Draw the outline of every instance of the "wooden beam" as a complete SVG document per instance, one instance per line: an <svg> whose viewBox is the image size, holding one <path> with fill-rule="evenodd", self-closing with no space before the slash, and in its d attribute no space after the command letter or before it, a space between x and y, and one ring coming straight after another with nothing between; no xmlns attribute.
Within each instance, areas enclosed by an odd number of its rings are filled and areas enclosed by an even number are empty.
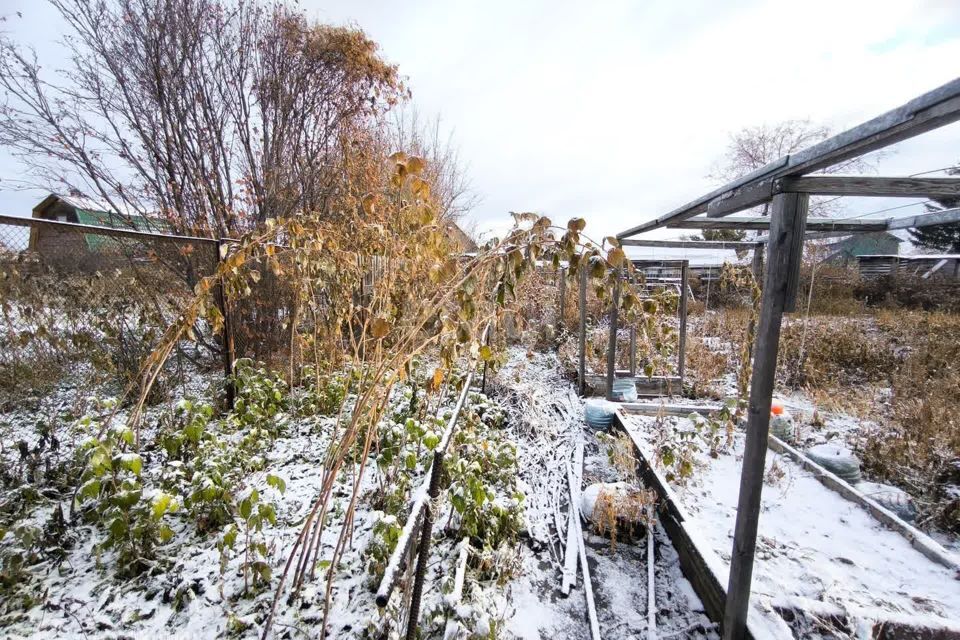
<svg viewBox="0 0 960 640"><path fill-rule="evenodd" d="M625 239L620 242L625 247L675 248L692 249L710 249L733 250L750 250L761 244L757 241L718 241L696 240L657 240L635 239Z"/></svg>
<svg viewBox="0 0 960 640"><path fill-rule="evenodd" d="M894 218L887 219L887 230L892 230L927 227L945 224L952 224L960 222L960 208L953 208L939 211L926 213L908 217Z"/></svg>
<svg viewBox="0 0 960 640"><path fill-rule="evenodd" d="M679 333L678 356L678 371L680 394L683 394L683 386L685 370L685 356L687 336L687 329L689 278L689 268L688 264L684 264L681 268L681 288L679 306Z"/></svg>
<svg viewBox="0 0 960 640"><path fill-rule="evenodd" d="M852 176L842 175L816 175L818 176L786 177L776 181L774 186L775 192L796 192L820 195L840 196L890 197L933 198L943 197L954 198L960 197L960 178L937 177L933 178L901 177Z"/></svg>
<svg viewBox="0 0 960 640"><path fill-rule="evenodd" d="M787 176L796 176L818 171L942 126L960 119L960 77L881 115L799 152L785 156L744 177L731 182L696 199L664 215L621 232L617 237L621 239L687 219L707 211L710 201L733 197L731 192L758 189L762 193L764 188L758 183Z"/></svg>
<svg viewBox="0 0 960 640"><path fill-rule="evenodd" d="M789 267L784 307L785 312L796 312L796 304L800 283L800 272L804 243L804 235L809 205L809 198L808 194L792 193L784 193L783 197L786 202L785 206L792 209L796 212L792 219L793 228L790 233L791 243L789 248L790 254L787 260Z"/></svg>
<svg viewBox="0 0 960 640"><path fill-rule="evenodd" d="M771 224L770 217L756 217L745 216L741 217L730 217L713 220L702 218L695 218L670 224L668 228L695 229L728 229L751 230L769 230ZM869 220L849 219L813 218L807 220L806 228L811 231L830 231L869 232L884 231L888 229L888 220Z"/></svg>
<svg viewBox="0 0 960 640"><path fill-rule="evenodd" d="M782 319L788 291L790 275L796 268L789 262L794 258L795 234L798 227L802 228L797 219L805 215L804 198L795 194L780 194L774 197L771 217L773 222L768 249L768 264L759 319L751 384L745 445L723 626L723 640L739 640L745 637L764 475L770 414Z"/></svg>
<svg viewBox="0 0 960 640"><path fill-rule="evenodd" d="M579 267L579 297L578 360L578 387L579 395L585 395L586 389L585 366L586 328L587 314L586 301L587 279L587 274L584 264Z"/></svg>
<svg viewBox="0 0 960 640"><path fill-rule="evenodd" d="M617 270L610 303L609 318L610 327L607 357L606 386L606 392L605 396L607 400L613 400L613 384L616 373L616 358L617 336L619 326L619 307L621 283L620 272L621 271Z"/></svg>

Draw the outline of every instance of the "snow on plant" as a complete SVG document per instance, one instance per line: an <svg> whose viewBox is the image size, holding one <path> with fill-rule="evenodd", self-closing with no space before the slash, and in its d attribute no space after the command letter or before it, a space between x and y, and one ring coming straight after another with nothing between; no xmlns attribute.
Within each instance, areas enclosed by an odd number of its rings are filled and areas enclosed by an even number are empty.
<svg viewBox="0 0 960 640"><path fill-rule="evenodd" d="M325 216L305 212L289 218L269 219L238 241L225 246L217 273L198 282L195 298L168 329L145 364L143 379L147 382L130 416L131 427L139 428L148 389L181 339L190 339L193 325L204 321L218 332L224 325L213 295L220 282L235 306L254 291L264 272L284 283L291 305L284 315L289 337L290 372L295 371L295 357L314 364L317 373L331 373L344 365L353 374L351 410L340 413L325 461L324 482L294 544L274 598L275 606L288 580L298 592L308 575L314 575L312 562L335 485L349 461L357 462L354 486L327 573L325 616L340 561L346 550L362 478L395 386L411 377L411 363L429 350L437 356L430 393L442 395L452 382L450 374L466 360L496 360L495 345L482 344L483 329L517 304L516 288L539 264L566 265L572 283L584 269L598 298L618 304L625 315L641 319L645 313L631 284L620 287L624 292L615 300L609 293L620 274L633 275L633 267L614 237L597 245L581 234L586 222L574 218L563 228L534 213L515 213L516 226L503 240L492 240L473 256L459 258L424 176L424 160L398 152L386 161L360 153L344 166L345 187L330 200ZM374 286L366 286L374 267L376 274ZM272 612L264 627L268 633Z"/></svg>
<svg viewBox="0 0 960 640"><path fill-rule="evenodd" d="M79 451L85 462L76 499L86 520L102 527L107 537L99 544L99 549L112 549L116 551L118 573L123 576L135 575L150 567L157 547L173 538L173 531L164 516L178 509L178 501L168 493L145 487L141 481L143 462L141 456L133 451L134 432L125 426L102 429L100 424L86 416L79 421L83 427L103 434L89 439Z"/></svg>

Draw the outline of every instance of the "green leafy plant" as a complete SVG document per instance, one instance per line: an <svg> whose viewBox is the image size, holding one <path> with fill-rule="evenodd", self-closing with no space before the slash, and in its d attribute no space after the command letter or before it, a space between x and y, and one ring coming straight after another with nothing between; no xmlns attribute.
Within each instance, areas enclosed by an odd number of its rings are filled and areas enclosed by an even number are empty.
<svg viewBox="0 0 960 640"><path fill-rule="evenodd" d="M166 492L145 489L141 481L143 462L139 454L133 452L134 432L126 427L105 428L102 438L93 437L84 444L81 450L85 463L76 500L82 506L85 519L102 527L107 535L99 548L116 550L119 575L135 575L150 567L157 546L169 541L175 534L165 520L165 515L178 509L178 501ZM100 424L86 417L80 421L83 426L99 432Z"/></svg>

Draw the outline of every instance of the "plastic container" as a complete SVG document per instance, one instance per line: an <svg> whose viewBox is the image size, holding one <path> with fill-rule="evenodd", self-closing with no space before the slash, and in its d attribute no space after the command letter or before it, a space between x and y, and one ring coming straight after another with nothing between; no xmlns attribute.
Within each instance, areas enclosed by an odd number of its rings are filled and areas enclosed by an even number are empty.
<svg viewBox="0 0 960 640"><path fill-rule="evenodd" d="M809 448L806 452L809 458L852 485L861 481L860 461L851 451L844 446L836 444L826 443Z"/></svg>
<svg viewBox="0 0 960 640"><path fill-rule="evenodd" d="M584 409L586 424L595 430L605 430L609 428L613 421L613 417L617 407L614 403L611 403L601 399L593 399L586 401Z"/></svg>
<svg viewBox="0 0 960 640"><path fill-rule="evenodd" d="M615 402L636 402L638 398L635 382L631 379L617 379L613 381L612 395Z"/></svg>

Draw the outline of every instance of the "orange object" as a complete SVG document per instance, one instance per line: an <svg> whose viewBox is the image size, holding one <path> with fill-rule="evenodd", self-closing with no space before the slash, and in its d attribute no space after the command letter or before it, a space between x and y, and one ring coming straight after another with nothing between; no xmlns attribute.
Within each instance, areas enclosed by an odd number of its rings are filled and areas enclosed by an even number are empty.
<svg viewBox="0 0 960 640"><path fill-rule="evenodd" d="M772 401L771 412L774 415L782 415L784 411L784 408L782 403L778 401Z"/></svg>

